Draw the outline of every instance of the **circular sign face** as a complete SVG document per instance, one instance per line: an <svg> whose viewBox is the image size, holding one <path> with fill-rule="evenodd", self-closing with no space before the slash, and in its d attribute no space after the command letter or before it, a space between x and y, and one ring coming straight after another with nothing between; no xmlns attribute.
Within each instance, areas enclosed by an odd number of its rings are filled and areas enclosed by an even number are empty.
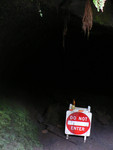
<svg viewBox="0 0 113 150"><path fill-rule="evenodd" d="M68 130L73 134L80 135L85 133L89 130L90 126L90 121L89 117L85 114L80 112L75 112L71 114L70 114L67 119L66 124Z"/></svg>

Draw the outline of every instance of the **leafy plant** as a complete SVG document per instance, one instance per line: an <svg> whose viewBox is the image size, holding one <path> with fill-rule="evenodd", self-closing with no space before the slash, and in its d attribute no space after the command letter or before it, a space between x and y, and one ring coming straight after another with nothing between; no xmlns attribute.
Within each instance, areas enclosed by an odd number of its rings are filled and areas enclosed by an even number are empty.
<svg viewBox="0 0 113 150"><path fill-rule="evenodd" d="M0 101L0 149L3 150L33 150L34 147L41 147L41 146L38 140L38 134L37 136L38 131L37 127L33 123L32 119L31 119L28 111L22 106L18 104L12 104L3 100L5 101Z"/></svg>
<svg viewBox="0 0 113 150"><path fill-rule="evenodd" d="M93 0L93 2L95 6L95 8L96 6L98 13L100 9L103 13L103 8L105 4L105 1L107 0Z"/></svg>

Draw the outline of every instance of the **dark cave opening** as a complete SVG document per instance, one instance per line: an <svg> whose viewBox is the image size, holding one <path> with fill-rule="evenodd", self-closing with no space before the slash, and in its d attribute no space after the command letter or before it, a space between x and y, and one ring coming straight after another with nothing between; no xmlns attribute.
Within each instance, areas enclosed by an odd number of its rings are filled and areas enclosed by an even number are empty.
<svg viewBox="0 0 113 150"><path fill-rule="evenodd" d="M99 24L94 24L88 39L84 34L82 30L82 24L80 19L75 16L71 15L68 25L67 35L65 37L65 50L62 45L63 40L62 36L63 30L63 22L61 19L61 17L54 14L54 17L50 16L47 18L37 18L37 16L26 16L26 18L16 18L15 25L13 20L8 19L11 23L3 26L5 27L2 29L1 44L1 82L7 82L9 84L14 82L14 83L18 82L22 84L26 84L31 86L34 82L34 85L41 81L41 84L45 82L58 84L63 86L62 84L71 86L84 88L88 86L93 88L112 88L112 35L113 32L111 28L98 25Z"/></svg>
<svg viewBox="0 0 113 150"><path fill-rule="evenodd" d="M98 146L100 150L104 148L104 146L110 149L113 144L112 136L113 112L112 108L113 90L113 66L112 51L113 47L112 43L113 35L113 28L108 26L101 25L94 22L88 38L82 30L82 17L73 14L70 12L67 16L67 11L61 10L58 12L56 8L43 7L43 17L41 17L35 5L29 4L27 7L24 3L18 7L18 5L15 6L11 5L6 8L4 4L5 12L2 8L2 14L0 14L0 68L0 102L2 107L2 101L10 102L12 108L16 102L18 110L14 109L19 114L19 109L22 110L19 104L21 104L27 108L31 117L38 127L40 140L46 148L50 149L50 146L55 143L55 150L56 148L56 141L59 142L59 136L63 137L64 146L62 143L58 144L65 147L65 145L71 149L76 148L72 144L75 143L78 149L90 148L93 149L90 145ZM65 141L64 129L65 127L65 114L74 97L76 100L76 106L87 108L90 104L93 115L91 137L88 144L82 146L80 137L71 137L71 144ZM63 37L64 25L67 25L67 34ZM60 131L54 134L51 128L55 129L55 133L60 127ZM106 139L105 134L111 140L111 144ZM65 47L63 47L63 38L65 43ZM48 134L42 133L43 129ZM51 139L54 142L51 144ZM103 140L105 144L103 147Z"/></svg>
<svg viewBox="0 0 113 150"><path fill-rule="evenodd" d="M0 61L0 83L1 93L5 93L5 91L22 90L28 91L28 93L39 95L45 91L46 95L49 91L51 93L57 89L61 89L62 91L69 90L69 92L74 91L87 91L95 93L97 92L104 93L112 95L112 86L113 82L112 73L113 75L112 66L112 45L113 31L112 27L100 25L94 22L92 30L90 32L89 39L84 33L82 29L82 22L81 18L69 12L68 16L66 11L60 10L58 13L56 9L48 9L47 7L43 8L43 17L41 17L34 7L26 7L26 9L18 8L17 6L10 10L10 6L3 15L3 19L0 25L0 46L1 50ZM67 32L64 38L65 40L65 49L63 46L63 33L65 22L67 22Z"/></svg>

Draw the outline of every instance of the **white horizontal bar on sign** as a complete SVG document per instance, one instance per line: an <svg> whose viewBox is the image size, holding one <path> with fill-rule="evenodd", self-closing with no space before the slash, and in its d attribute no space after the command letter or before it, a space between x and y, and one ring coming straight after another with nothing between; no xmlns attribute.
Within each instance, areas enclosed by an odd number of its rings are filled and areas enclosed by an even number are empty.
<svg viewBox="0 0 113 150"><path fill-rule="evenodd" d="M88 127L89 126L89 122L85 122L73 121L68 121L68 125L75 125L80 126L84 126Z"/></svg>

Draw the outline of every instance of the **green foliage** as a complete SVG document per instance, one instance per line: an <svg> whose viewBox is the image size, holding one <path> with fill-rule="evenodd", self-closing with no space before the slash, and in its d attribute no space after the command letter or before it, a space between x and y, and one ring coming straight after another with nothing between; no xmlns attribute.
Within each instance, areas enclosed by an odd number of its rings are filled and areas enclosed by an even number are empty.
<svg viewBox="0 0 113 150"><path fill-rule="evenodd" d="M37 133L38 133L36 125L34 125L32 120L31 119L27 110L22 106L18 104L19 105L13 104L11 104L7 102L2 102L4 101L0 102L0 150L33 150L34 146L35 148L38 147L38 148L40 147L40 143L38 142L38 138Z"/></svg>
<svg viewBox="0 0 113 150"><path fill-rule="evenodd" d="M98 13L100 9L103 13L103 8L106 0L93 0L93 2L95 6L95 8L96 6Z"/></svg>

